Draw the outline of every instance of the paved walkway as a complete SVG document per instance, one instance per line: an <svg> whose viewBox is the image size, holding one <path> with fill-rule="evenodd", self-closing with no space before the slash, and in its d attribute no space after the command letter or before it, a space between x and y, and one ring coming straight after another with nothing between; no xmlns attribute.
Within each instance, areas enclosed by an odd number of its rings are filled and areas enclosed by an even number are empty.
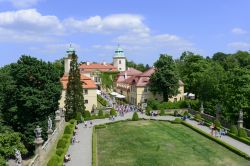
<svg viewBox="0 0 250 166"><path fill-rule="evenodd" d="M92 127L90 128L86 128L82 125L84 124L79 124L78 127L78 131L76 136L76 140L79 140L80 142L70 146L68 152L71 156L71 161L70 161L64 165L69 166L91 166L92 164ZM246 153L250 156L250 146L247 145L231 138L232 137L226 136L222 136L220 139L225 142L237 148ZM210 133L210 129L209 128L205 126L201 126L195 121L187 120L188 123L208 133ZM93 120L93 125L95 125L112 122L108 119L95 119L97 120ZM164 120L172 120L176 118L172 116L158 116L152 118L151 119ZM116 121L128 119L131 119L133 113L128 113L123 117L118 117L114 120ZM139 114L140 119L141 118L150 119L150 118L149 116Z"/></svg>

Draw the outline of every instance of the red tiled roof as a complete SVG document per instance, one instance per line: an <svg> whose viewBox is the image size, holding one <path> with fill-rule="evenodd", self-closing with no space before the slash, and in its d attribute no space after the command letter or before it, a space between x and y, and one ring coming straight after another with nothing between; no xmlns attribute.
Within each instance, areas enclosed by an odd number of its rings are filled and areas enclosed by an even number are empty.
<svg viewBox="0 0 250 166"><path fill-rule="evenodd" d="M97 88L94 81L90 78L86 76L81 75L81 82L83 82L83 83L82 85L84 89L95 89ZM68 76L66 75L64 75L60 80L63 86L63 89L67 89L68 80Z"/></svg>
<svg viewBox="0 0 250 166"><path fill-rule="evenodd" d="M142 72L133 68L128 68L127 70L122 72L119 74L118 75L117 82L123 82L125 79L125 72L127 75L127 79L131 77L132 76L138 75L143 73Z"/></svg>
<svg viewBox="0 0 250 166"><path fill-rule="evenodd" d="M102 72L109 71L117 71L117 68L114 66L110 64L104 64L106 65L102 64L88 64L90 65L85 64L81 64L79 68L80 68L80 71L84 73L89 72L95 71L97 70Z"/></svg>

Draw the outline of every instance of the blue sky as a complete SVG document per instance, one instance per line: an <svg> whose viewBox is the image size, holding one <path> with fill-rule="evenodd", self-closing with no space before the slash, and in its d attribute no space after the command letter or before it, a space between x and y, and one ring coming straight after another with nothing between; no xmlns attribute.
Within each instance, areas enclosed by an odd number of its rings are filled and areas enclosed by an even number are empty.
<svg viewBox="0 0 250 166"><path fill-rule="evenodd" d="M211 56L216 52L221 51L227 53L232 53L238 50L250 50L250 1L246 0L174 0L170 1L162 0L149 0L145 1L137 0L73 0L69 1L55 0L0 0L0 44L1 56L0 66L16 61L23 54L27 54L48 61L53 61L65 56L65 51L71 42L74 46L81 61L111 62L114 51L118 43L124 48L127 58L138 63L153 64L158 58L160 53L167 53L177 59L183 51L191 51L206 56Z"/></svg>

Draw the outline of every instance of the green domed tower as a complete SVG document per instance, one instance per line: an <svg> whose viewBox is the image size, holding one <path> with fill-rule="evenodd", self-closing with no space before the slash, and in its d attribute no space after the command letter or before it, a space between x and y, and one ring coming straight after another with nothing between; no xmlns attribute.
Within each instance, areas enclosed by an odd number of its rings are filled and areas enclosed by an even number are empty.
<svg viewBox="0 0 250 166"><path fill-rule="evenodd" d="M115 55L113 57L113 64L117 69L118 71L122 71L121 72L126 70L126 57L125 57L123 49L120 47L120 46L119 44L115 51Z"/></svg>

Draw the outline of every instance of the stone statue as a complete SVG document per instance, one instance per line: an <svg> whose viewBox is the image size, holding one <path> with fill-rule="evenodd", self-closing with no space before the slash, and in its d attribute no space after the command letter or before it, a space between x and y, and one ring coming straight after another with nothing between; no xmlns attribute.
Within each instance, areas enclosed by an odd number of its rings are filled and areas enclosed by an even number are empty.
<svg viewBox="0 0 250 166"><path fill-rule="evenodd" d="M22 159L20 151L17 149L15 149L16 165L17 166L21 166L22 164Z"/></svg>
<svg viewBox="0 0 250 166"><path fill-rule="evenodd" d="M237 120L242 121L243 121L243 112L241 108L239 114L239 119Z"/></svg>
<svg viewBox="0 0 250 166"><path fill-rule="evenodd" d="M51 130L52 130L52 121L50 117L48 117L48 131Z"/></svg>
<svg viewBox="0 0 250 166"><path fill-rule="evenodd" d="M34 131L36 136L36 138L41 138L41 134L42 130L38 125Z"/></svg>

